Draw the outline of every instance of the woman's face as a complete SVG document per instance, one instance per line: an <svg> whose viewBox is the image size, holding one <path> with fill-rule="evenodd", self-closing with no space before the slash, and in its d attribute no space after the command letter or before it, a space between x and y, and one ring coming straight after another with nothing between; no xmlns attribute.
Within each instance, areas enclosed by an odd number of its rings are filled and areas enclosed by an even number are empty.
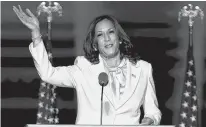
<svg viewBox="0 0 206 127"><path fill-rule="evenodd" d="M106 58L112 58L116 56L119 52L119 40L117 34L117 32L113 24L110 20L106 19L105 19L101 21L96 24L95 31L95 41L96 41L98 45L98 49L101 55Z"/></svg>

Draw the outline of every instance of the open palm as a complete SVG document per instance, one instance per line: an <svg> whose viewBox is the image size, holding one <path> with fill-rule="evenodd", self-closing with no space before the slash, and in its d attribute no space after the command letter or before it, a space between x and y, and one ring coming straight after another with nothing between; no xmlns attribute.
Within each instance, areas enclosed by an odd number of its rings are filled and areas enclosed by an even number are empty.
<svg viewBox="0 0 206 127"><path fill-rule="evenodd" d="M13 6L13 9L16 14L23 24L27 26L30 30L34 30L39 29L39 22L37 18L38 17L35 17L33 13L28 9L26 9L26 11L28 14L28 15L23 12L20 5L18 5L19 9L17 7Z"/></svg>

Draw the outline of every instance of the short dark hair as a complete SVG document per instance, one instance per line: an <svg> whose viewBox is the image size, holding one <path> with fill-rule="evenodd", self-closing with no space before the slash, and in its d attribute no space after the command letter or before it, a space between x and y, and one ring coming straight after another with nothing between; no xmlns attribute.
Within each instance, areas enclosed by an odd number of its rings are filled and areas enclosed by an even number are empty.
<svg viewBox="0 0 206 127"><path fill-rule="evenodd" d="M118 22L113 16L107 15L101 15L103 16L96 17L90 24L88 30L88 34L87 32L86 38L84 42L83 48L85 55L84 53L85 58L93 64L98 64L99 62L99 51L97 50L95 50L95 46L97 46L97 45L94 39L95 37L95 28L97 24L98 23L103 20L106 19L112 22L114 26L117 31L117 35L122 43L119 48L120 52L120 59L122 59L125 57L129 59L132 63L136 64L136 63L140 58L138 54L133 51L133 46L128 35L125 33L123 29Z"/></svg>

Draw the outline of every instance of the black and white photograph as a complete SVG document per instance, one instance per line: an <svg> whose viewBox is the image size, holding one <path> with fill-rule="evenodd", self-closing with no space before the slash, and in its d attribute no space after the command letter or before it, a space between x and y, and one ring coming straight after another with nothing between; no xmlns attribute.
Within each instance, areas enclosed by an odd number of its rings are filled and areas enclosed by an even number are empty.
<svg viewBox="0 0 206 127"><path fill-rule="evenodd" d="M206 127L206 16L206 1L1 1L1 127L88 127L92 126L107 127L134 127L138 126L143 127Z"/></svg>

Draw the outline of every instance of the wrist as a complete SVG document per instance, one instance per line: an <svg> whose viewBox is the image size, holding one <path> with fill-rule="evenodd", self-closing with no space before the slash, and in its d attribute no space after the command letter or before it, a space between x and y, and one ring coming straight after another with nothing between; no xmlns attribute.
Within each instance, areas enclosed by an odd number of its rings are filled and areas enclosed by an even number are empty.
<svg viewBox="0 0 206 127"><path fill-rule="evenodd" d="M35 37L41 36L40 29L38 28L34 29L33 29L31 33L32 34L32 38L37 38Z"/></svg>
<svg viewBox="0 0 206 127"><path fill-rule="evenodd" d="M32 41L34 45L34 47L40 43L42 39L41 38L42 36L39 29L34 29L34 31L33 29L31 33L32 35Z"/></svg>
<svg viewBox="0 0 206 127"><path fill-rule="evenodd" d="M37 40L40 40L42 36L40 33L39 36L33 37L32 36L32 40L33 42Z"/></svg>

